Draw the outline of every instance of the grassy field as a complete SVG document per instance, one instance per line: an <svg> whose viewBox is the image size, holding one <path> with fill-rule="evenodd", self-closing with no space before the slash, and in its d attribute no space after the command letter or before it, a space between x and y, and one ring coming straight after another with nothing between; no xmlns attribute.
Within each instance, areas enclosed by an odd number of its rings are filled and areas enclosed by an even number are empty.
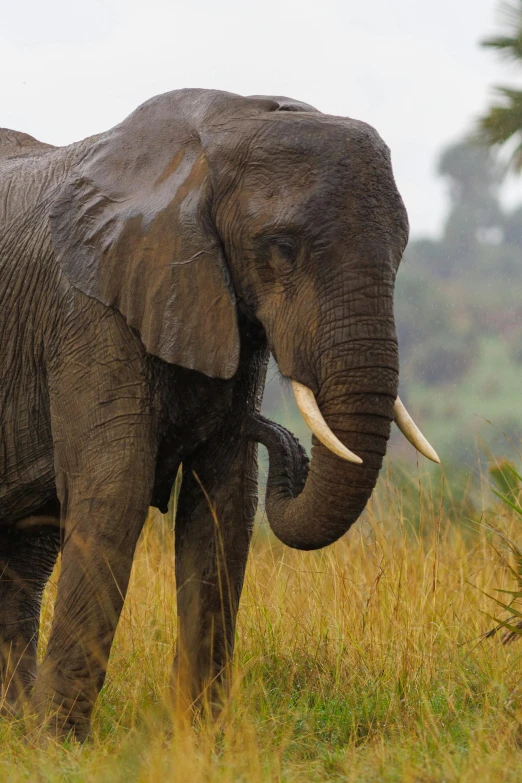
<svg viewBox="0 0 522 783"><path fill-rule="evenodd" d="M522 781L522 641L503 647L499 636L481 641L478 637L495 624L486 614L505 615L485 593L502 597L495 588L513 589L516 583L506 564L510 560L499 537L466 521L413 480L406 505L403 494L383 478L380 491L363 520L339 543L319 553L300 553L284 548L259 531L256 535L240 611L233 697L220 725L173 726L167 703L167 685L175 638L176 614L173 572L173 539L168 525L160 516L149 519L137 552L130 589L114 645L107 680L94 715L92 741L86 745L51 745L43 749L25 740L22 727L7 721L0 722L0 781L141 781L206 781L419 781ZM486 518L516 541L522 542L521 518L495 503ZM42 644L49 630L56 574L45 597Z"/></svg>

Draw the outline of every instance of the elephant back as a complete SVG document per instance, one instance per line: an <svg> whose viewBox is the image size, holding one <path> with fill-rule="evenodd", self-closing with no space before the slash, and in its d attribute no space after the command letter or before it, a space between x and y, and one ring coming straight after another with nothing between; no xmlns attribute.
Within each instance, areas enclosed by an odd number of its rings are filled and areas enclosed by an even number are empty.
<svg viewBox="0 0 522 783"><path fill-rule="evenodd" d="M57 149L52 145L44 143L27 134L10 129L4 128L0 128L0 160L9 160L14 158L38 156Z"/></svg>

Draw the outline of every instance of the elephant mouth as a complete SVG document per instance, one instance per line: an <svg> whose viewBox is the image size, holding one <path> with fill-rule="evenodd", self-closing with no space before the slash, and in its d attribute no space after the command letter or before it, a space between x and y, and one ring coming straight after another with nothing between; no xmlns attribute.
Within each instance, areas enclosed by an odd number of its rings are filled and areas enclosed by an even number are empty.
<svg viewBox="0 0 522 783"><path fill-rule="evenodd" d="M319 408L313 392L306 386L292 379L292 387L299 410L304 420L317 439L330 451L342 459L357 464L362 464L363 460L345 446L341 442L328 426ZM401 400L397 396L394 406L394 420L400 431L417 450L431 461L440 464L440 460L435 450L421 432L407 411Z"/></svg>

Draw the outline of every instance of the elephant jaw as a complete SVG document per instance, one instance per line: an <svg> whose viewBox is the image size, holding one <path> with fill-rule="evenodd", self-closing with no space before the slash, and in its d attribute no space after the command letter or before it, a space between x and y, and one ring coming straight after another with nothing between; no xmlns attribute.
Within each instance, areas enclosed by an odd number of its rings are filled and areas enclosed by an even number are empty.
<svg viewBox="0 0 522 783"><path fill-rule="evenodd" d="M362 459L345 447L330 429L321 413L313 392L304 385L292 379L292 386L297 405L304 420L312 432L323 445L342 459L357 464L362 464ZM428 441L423 435L407 411L401 400L397 396L394 406L394 420L399 429L411 444L422 454L433 462L440 464L440 460L436 452Z"/></svg>

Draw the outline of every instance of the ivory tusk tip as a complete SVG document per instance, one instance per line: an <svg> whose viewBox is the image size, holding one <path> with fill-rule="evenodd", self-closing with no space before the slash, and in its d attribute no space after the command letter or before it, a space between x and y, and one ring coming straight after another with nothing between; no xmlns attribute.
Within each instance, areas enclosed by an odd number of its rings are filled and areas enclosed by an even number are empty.
<svg viewBox="0 0 522 783"><path fill-rule="evenodd" d="M437 464L440 464L440 459L438 455L431 445L422 434L408 413L398 396L395 401L394 412L394 420L400 430L414 447L424 456Z"/></svg>
<svg viewBox="0 0 522 783"><path fill-rule="evenodd" d="M430 449L426 448L425 449L424 451L420 451L423 455L424 456L433 462L437 464L441 464L441 461L438 455L435 450L431 447Z"/></svg>

